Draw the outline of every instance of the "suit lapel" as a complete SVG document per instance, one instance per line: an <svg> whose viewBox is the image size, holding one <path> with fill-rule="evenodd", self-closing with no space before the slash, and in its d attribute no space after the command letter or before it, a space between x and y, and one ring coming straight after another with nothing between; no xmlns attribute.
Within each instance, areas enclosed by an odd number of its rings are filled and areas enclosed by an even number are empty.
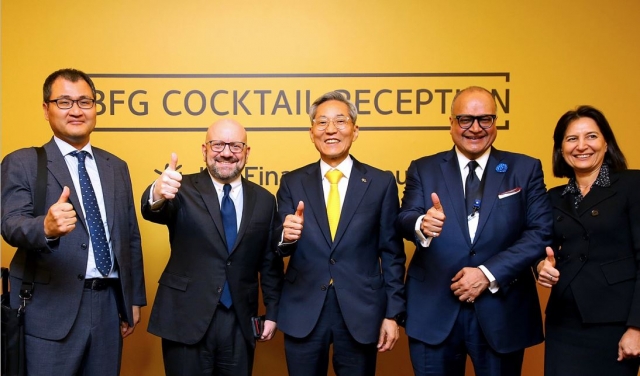
<svg viewBox="0 0 640 376"><path fill-rule="evenodd" d="M342 237L345 233L347 227L354 215L367 190L371 183L371 178L367 176L366 170L365 166L352 157L353 161L353 165L348 182L347 190L341 210L339 223L333 243L333 248L337 245Z"/></svg>
<svg viewBox="0 0 640 376"><path fill-rule="evenodd" d="M481 201L481 207L479 217L478 227L476 233L475 238L478 239L486 224L492 210L497 202L497 199L501 185L506 175L506 172L497 173L496 168L503 158L503 153L495 149L492 149L486 167L483 179L485 179L484 189Z"/></svg>
<svg viewBox="0 0 640 376"><path fill-rule="evenodd" d="M305 209L306 205L310 206L315 217L317 223L325 239L330 246L332 244L325 202L322 185L322 180L319 161L318 163L313 164L307 169L308 178L303 180L302 183L303 188L308 199L305 203ZM293 204L297 206L297 202Z"/></svg>
<svg viewBox="0 0 640 376"><path fill-rule="evenodd" d="M450 205L458 222L461 231L469 246L471 245L468 228L468 224L464 196L464 192L459 164L454 148L448 153L446 154L444 159L440 166L443 177L448 190L448 194L450 201ZM445 215L450 209L443 204Z"/></svg>
<svg viewBox="0 0 640 376"><path fill-rule="evenodd" d="M591 188L590 192L584 197L578 209L578 216L582 216L586 212L590 210L596 205L612 196L616 194L616 191L612 188L616 180L618 180L618 177L611 174L611 183L610 187L598 187L598 186Z"/></svg>
<svg viewBox="0 0 640 376"><path fill-rule="evenodd" d="M202 197L204 203L212 219L221 239L224 239L226 248L226 238L224 234L224 228L221 215L219 199L211 178L208 172L205 168L200 174L195 177L194 186L198 191Z"/></svg>
<svg viewBox="0 0 640 376"><path fill-rule="evenodd" d="M251 220L256 203L256 198L254 188L248 184L244 178L242 178L243 200L243 209L242 216L239 229L234 247L232 251L235 251L235 248L246 231L248 227Z"/></svg>
<svg viewBox="0 0 640 376"><path fill-rule="evenodd" d="M86 226L86 221L82 211L78 193L77 193L67 165L64 157L53 139L44 146L47 153L48 165L48 169L59 185L61 190L66 186L70 189L69 201L74 208L81 224L87 233L88 235L88 229ZM51 184L52 182L47 183Z"/></svg>
<svg viewBox="0 0 640 376"><path fill-rule="evenodd" d="M113 168L109 161L109 158L100 150L96 148L92 148L93 153L98 170L103 196L109 230L112 231L114 227L115 207L115 181Z"/></svg>

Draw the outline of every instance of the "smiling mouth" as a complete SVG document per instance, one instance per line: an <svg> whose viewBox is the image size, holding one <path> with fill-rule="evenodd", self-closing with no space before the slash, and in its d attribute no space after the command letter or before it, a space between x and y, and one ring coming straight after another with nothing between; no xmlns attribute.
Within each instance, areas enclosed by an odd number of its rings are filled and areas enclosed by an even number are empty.
<svg viewBox="0 0 640 376"><path fill-rule="evenodd" d="M592 156L592 154L577 154L579 155L574 155L574 158L580 159L584 159L588 158Z"/></svg>
<svg viewBox="0 0 640 376"><path fill-rule="evenodd" d="M340 141L336 139L329 139L324 141L327 144L338 144Z"/></svg>

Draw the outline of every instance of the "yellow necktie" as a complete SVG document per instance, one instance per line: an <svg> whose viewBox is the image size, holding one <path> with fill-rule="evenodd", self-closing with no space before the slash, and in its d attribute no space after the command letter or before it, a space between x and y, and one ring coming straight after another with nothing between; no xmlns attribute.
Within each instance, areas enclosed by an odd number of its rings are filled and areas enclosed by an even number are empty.
<svg viewBox="0 0 640 376"><path fill-rule="evenodd" d="M340 217L340 197L338 187L338 183L343 175L339 170L334 169L326 173L326 177L330 184L330 189L328 198L327 203L327 213L331 236L332 240L334 239L337 229Z"/></svg>

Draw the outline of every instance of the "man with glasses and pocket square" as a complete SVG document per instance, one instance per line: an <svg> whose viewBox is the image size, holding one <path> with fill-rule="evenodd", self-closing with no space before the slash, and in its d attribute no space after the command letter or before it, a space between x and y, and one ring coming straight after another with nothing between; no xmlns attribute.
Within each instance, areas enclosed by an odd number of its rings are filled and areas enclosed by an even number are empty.
<svg viewBox="0 0 640 376"><path fill-rule="evenodd" d="M416 375L464 376L467 355L470 355L477 376L520 376L525 348L543 341L541 313L531 265L545 256L544 249L550 240L552 221L551 207L546 193L540 161L524 155L497 150L492 145L497 136L496 121L496 103L490 91L480 87L469 87L457 93L451 106L450 131L455 146L451 150L418 159L410 163L397 226L404 238L415 243L416 249L407 271L407 321L406 326L413 368Z"/></svg>
<svg viewBox="0 0 640 376"><path fill-rule="evenodd" d="M182 175L177 171L177 154L172 154L170 164L161 175L144 193L142 199L142 216L149 221L168 226L171 249L170 258L161 276L148 327L149 332L162 338L162 348L166 376L211 375L226 376L251 375L256 341L269 341L275 333L284 264L275 251L279 234L280 222L277 217L275 197L264 188L243 178L241 174L250 153L245 129L236 120L222 119L209 126L201 151L207 168L198 173ZM263 322L257 318L260 285L266 312Z"/></svg>
<svg viewBox="0 0 640 376"><path fill-rule="evenodd" d="M32 214L36 181L37 160L34 148L21 149L6 156L2 162L2 235L9 244L19 248L10 264L11 284L16 292L21 284L27 258L35 259L35 278L32 298L27 302L25 315L26 369L28 375L71 375L116 376L120 371L123 338L131 334L140 318L140 307L146 306L146 298L141 243L127 163L111 154L90 144L90 136L96 125L95 86L87 74L74 69L63 69L48 75L43 88L43 111L55 136L45 146L48 172L45 205L46 215L33 218ZM18 294L11 293L11 305L17 307L20 303Z"/></svg>

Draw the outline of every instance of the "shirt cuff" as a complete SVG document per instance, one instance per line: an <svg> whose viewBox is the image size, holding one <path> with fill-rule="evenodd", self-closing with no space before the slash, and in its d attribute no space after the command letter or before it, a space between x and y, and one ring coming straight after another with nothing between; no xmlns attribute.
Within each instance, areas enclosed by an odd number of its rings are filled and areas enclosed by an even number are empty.
<svg viewBox="0 0 640 376"><path fill-rule="evenodd" d="M495 278L491 272L483 265L478 266L478 267L483 273L486 276L490 283L488 288L490 292L495 294L495 293L499 291L499 287Z"/></svg>
<svg viewBox="0 0 640 376"><path fill-rule="evenodd" d="M433 238L434 237L425 237L420 228L421 224L422 221L425 216L426 215L421 215L423 216L418 217L414 228L415 232L416 240L421 246L425 248L429 247L430 243Z"/></svg>
<svg viewBox="0 0 640 376"><path fill-rule="evenodd" d="M160 198L159 200L153 201L153 193L155 186L156 182L154 180L154 182L151 186L149 193L149 200L148 200L150 207L152 211L156 211L160 209L164 204L165 200L165 198Z"/></svg>
<svg viewBox="0 0 640 376"><path fill-rule="evenodd" d="M284 242L284 230L281 235L281 238L278 244L279 247L289 245L294 244L298 241L288 242Z"/></svg>

